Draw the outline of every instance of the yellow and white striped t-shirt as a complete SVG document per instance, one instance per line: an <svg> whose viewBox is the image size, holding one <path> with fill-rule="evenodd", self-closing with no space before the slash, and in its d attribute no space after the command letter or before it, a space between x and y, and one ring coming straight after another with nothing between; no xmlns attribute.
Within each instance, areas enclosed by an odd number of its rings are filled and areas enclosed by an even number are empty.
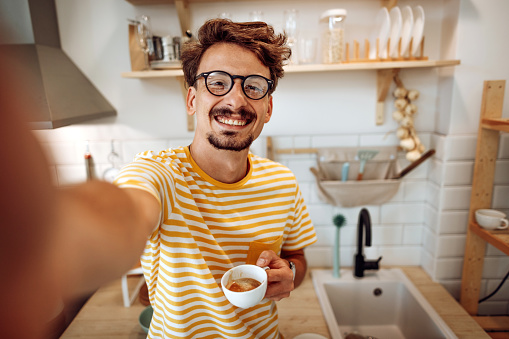
<svg viewBox="0 0 509 339"><path fill-rule="evenodd" d="M233 184L221 183L204 173L192 159L187 146L155 153L149 152L139 153L134 162L123 168L116 181L117 186L138 188L148 191L160 201L162 210L160 225L149 238L142 257L142 265L149 290L149 297L155 311L147 338L278 338L277 309L274 302L265 300L258 305L248 309L237 308L229 303L221 290L220 281L223 274L230 268L245 263L250 249L273 249L278 255L281 249L292 251L308 246L316 241L316 235L294 175L284 165L249 154L249 172L243 180Z"/></svg>

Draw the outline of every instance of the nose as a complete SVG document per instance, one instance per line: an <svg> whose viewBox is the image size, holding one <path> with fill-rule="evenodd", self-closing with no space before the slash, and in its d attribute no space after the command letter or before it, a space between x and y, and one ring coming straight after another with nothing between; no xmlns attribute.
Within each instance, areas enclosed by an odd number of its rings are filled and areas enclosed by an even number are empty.
<svg viewBox="0 0 509 339"><path fill-rule="evenodd" d="M240 79L235 79L232 87L229 93L225 95L224 100L226 104L233 108L237 108L241 107L246 106L248 102L248 98L247 97L244 93L242 87L242 80Z"/></svg>

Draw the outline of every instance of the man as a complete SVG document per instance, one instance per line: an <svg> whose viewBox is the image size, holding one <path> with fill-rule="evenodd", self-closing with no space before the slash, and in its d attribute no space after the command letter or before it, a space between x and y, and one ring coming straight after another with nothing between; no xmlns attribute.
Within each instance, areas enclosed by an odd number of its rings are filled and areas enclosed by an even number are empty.
<svg viewBox="0 0 509 339"><path fill-rule="evenodd" d="M291 291L301 283L307 270L303 248L316 241L316 236L294 175L284 166L249 153L249 148L271 117L273 106L272 94L283 71L282 64L290 55L285 36L275 34L272 28L264 23L234 23L228 20L218 19L206 22L200 29L197 42L189 43L182 52L182 64L188 88L186 103L188 115L196 114L197 127L191 145L155 153L150 151L139 154L133 162L124 168L115 182L128 193L138 210L144 213L144 223L150 235L141 260L154 312L148 338L279 338L275 301L289 296ZM229 268L246 263L269 267L266 297L260 304L249 309L240 309L230 304L221 291L220 279Z"/></svg>

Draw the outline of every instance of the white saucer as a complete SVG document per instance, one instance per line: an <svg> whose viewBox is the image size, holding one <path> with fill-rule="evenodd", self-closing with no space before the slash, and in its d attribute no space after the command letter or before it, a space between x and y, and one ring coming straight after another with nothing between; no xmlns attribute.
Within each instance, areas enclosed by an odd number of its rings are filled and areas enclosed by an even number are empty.
<svg viewBox="0 0 509 339"><path fill-rule="evenodd" d="M390 17L387 8L383 7L379 11L375 20L375 25L370 36L370 44L369 59L376 59L376 43L378 37L379 45L379 52L378 56L382 58L387 58L387 41L389 37L390 29Z"/></svg>
<svg viewBox="0 0 509 339"><path fill-rule="evenodd" d="M293 339L327 339L327 338L321 335L312 333L302 333L304 334L300 334L294 337Z"/></svg>
<svg viewBox="0 0 509 339"><path fill-rule="evenodd" d="M401 44L401 56L405 56L408 50L409 44L412 37L413 25L413 14L412 10L410 6L404 6L402 9L402 21Z"/></svg>
<svg viewBox="0 0 509 339"><path fill-rule="evenodd" d="M421 5L414 7L413 11L414 21L412 37L413 38L412 43L412 50L411 52L414 57L419 47L423 37L423 30L425 18L424 11Z"/></svg>
<svg viewBox="0 0 509 339"><path fill-rule="evenodd" d="M390 36L389 57L397 57L398 47L399 40L401 35L402 19L401 11L399 7L396 6L391 9L390 14L391 29L390 30Z"/></svg>

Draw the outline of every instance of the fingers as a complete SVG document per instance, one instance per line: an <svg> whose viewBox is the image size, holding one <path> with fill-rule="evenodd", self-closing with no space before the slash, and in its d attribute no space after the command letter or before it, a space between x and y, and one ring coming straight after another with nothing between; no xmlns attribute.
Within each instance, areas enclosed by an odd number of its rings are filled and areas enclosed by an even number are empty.
<svg viewBox="0 0 509 339"><path fill-rule="evenodd" d="M280 258L275 254L275 252L271 250L266 250L261 253L256 263L256 265L261 267L268 266L273 267L271 266L273 261L278 261L276 260Z"/></svg>
<svg viewBox="0 0 509 339"><path fill-rule="evenodd" d="M265 296L265 298L276 301L278 301L284 298L289 297L294 288L293 277L293 273L289 266L288 261L279 257L272 251L263 251L259 257L256 264L262 267L269 266L271 270L267 270L268 287Z"/></svg>

